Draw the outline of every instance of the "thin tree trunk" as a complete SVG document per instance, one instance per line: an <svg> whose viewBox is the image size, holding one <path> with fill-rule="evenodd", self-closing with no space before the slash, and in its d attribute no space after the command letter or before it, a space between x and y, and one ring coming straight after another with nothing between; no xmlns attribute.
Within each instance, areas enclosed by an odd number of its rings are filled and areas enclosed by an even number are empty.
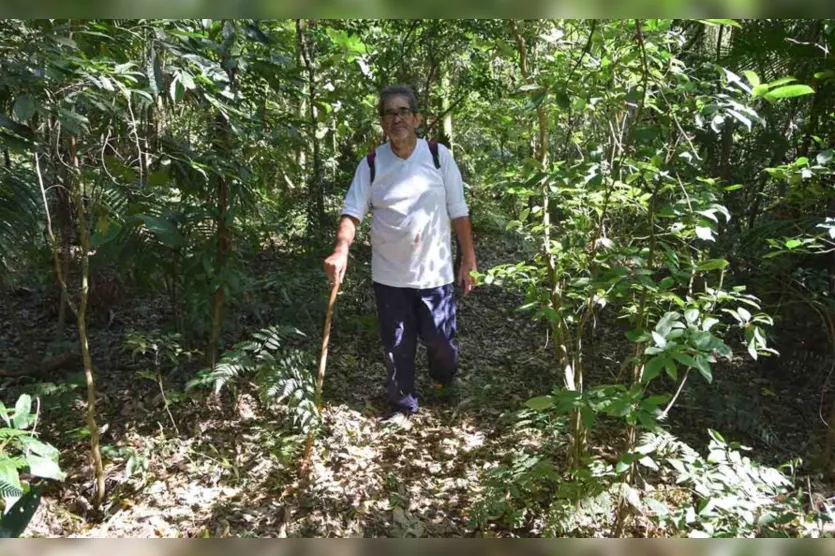
<svg viewBox="0 0 835 556"><path fill-rule="evenodd" d="M229 181L225 174L217 176L217 218L216 222L217 236L217 245L215 265L216 276L220 275L231 250L231 231L228 224L229 193ZM217 350L222 327L224 295L223 284L219 283L212 296L212 327L210 341L207 351L209 365L214 368L217 358ZM215 117L210 133L213 148L219 156L232 156L232 139L229 123L222 113L218 112ZM236 70L230 66L227 71L232 91L236 93Z"/></svg>
<svg viewBox="0 0 835 556"><path fill-rule="evenodd" d="M87 310L89 295L89 280L90 270L89 266L90 236L87 219L87 211L84 201L85 192L83 182L80 178L76 142L75 136L69 135L69 151L71 164L76 173L75 185L72 189L78 216L78 230L81 247L81 289L80 300L77 315L77 324L87 389L87 407L86 418L88 427L90 431L90 443L96 482L96 491L93 505L98 508L104 500L105 492L105 484L100 446L99 431L96 420L96 392L92 361L89 347L87 325Z"/></svg>
<svg viewBox="0 0 835 556"><path fill-rule="evenodd" d="M215 274L219 275L225 263L227 251L229 247L229 231L227 225L228 201L229 194L228 181L224 175L217 178L217 206L216 229L217 241L215 267ZM224 291L222 284L218 284L212 295L212 327L209 345L207 350L208 362L211 367L215 366L217 355L217 349L222 326ZM229 137L228 124L222 114L217 114L212 129L216 150L220 151L227 150Z"/></svg>
<svg viewBox="0 0 835 556"><path fill-rule="evenodd" d="M58 221L61 237L60 261L62 274L65 280L69 277L71 259L72 221L72 206L70 194L73 178L70 169L65 169L62 183L60 187L56 188L57 208ZM58 320L56 334L56 341L60 342L64 338L66 327L67 310L68 306L67 291L61 287L59 294ZM60 143L62 132L60 126L57 122L55 126L56 134L54 160L60 160Z"/></svg>
<svg viewBox="0 0 835 556"><path fill-rule="evenodd" d="M297 184L303 184L307 178L307 141L296 150L296 158L298 173L296 178ZM305 20L296 20L297 42L298 68L305 68L304 40L303 42L304 30L306 25ZM308 99L301 95L297 106L296 117L298 122L302 122L306 116Z"/></svg>
<svg viewBox="0 0 835 556"><path fill-rule="evenodd" d="M297 30L300 53L307 76L308 97L307 102L307 115L309 130L309 138L312 148L312 163L313 167L308 189L308 233L310 237L316 236L323 228L325 223L323 179L323 166L321 152L321 142L319 138L317 110L315 103L315 69L313 65L313 58L306 33L307 27L306 21L299 19L297 23Z"/></svg>

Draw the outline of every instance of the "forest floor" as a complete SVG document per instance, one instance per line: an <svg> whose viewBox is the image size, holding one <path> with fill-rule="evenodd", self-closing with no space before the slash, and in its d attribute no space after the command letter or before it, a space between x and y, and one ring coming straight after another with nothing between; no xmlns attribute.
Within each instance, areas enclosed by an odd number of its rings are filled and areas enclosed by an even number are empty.
<svg viewBox="0 0 835 556"><path fill-rule="evenodd" d="M157 300L122 309L119 326L94 330L92 347L97 367L108 498L100 513L91 508L93 482L83 418L83 383L79 374L6 380L4 400L8 404L21 390L41 395L41 435L62 450L61 466L69 475L64 482L50 486L27 534L34 536L124 537L327 536L537 536L547 527L547 517L531 512L514 521L490 488L504 476L490 474L528 454L562 460L564 436L557 425L524 409L523 401L548 392L562 381L552 359L553 347L542 327L517 312L521 297L496 287L481 287L459 300L460 398L454 405L422 396L422 409L404 429L382 425L379 419L384 409L382 364L366 263L358 263L338 302L333 324L324 393L324 428L316 440L309 482L300 485L297 466L305 438L288 430L280 412L263 406L253 385L243 382L235 393L185 395L182 388L197 367L193 363L166 373L163 380L174 424L166 412L158 384L141 373L142 367L120 349L127 328L161 328L164 301ZM774 383L758 366L734 362L728 381L719 376L709 392L695 385L683 399L682 417L671 424L698 447L706 441L705 428L732 429L737 438L754 447L754 457L773 464L814 452L817 406L820 384ZM45 350L44 323L37 295L6 296L0 311L15 317L0 324L0 341L10 346L7 357L20 362L28 351ZM628 344L623 335L601 326L591 339L588 383L612 382ZM497 239L480 250L480 268L513 260L513 247ZM595 453L617 452L620 430L603 428L591 442ZM418 352L419 392L430 391L423 348ZM319 298L307 315L313 345L318 345L320 319L309 314L324 303ZM324 279L320 288L307 281L322 299L328 296ZM262 270L266 275L277 270L267 261ZM283 310L277 305L267 312L267 319ZM247 325L243 337L260 327ZM357 251L357 262L368 253Z"/></svg>

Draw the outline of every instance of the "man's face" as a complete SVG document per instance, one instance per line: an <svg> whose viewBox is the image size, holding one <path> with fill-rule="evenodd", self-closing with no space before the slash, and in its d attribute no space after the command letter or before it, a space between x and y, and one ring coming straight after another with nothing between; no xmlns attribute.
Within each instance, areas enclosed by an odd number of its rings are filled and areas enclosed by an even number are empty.
<svg viewBox="0 0 835 556"><path fill-rule="evenodd" d="M393 96L384 101L382 120L382 126L385 133L388 137L395 141L401 141L416 135L416 130L419 126L421 122L421 116L411 111L408 98L401 96Z"/></svg>

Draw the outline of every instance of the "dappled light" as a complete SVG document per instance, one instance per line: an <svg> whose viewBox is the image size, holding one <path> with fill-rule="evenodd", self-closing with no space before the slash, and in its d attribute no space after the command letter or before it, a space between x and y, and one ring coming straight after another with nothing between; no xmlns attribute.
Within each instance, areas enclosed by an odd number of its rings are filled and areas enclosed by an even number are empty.
<svg viewBox="0 0 835 556"><path fill-rule="evenodd" d="M139 19L0 19L0 515L0 537L659 538L817 538L835 535L835 153L835 21L827 19ZM775 5L732 3L722 9L764 14ZM705 6L667 1L655 9L697 12Z"/></svg>

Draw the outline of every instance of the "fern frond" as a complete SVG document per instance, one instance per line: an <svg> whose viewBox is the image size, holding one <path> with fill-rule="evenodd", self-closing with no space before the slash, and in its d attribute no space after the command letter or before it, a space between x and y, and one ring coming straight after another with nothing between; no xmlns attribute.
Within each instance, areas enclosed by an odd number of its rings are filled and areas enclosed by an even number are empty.
<svg viewBox="0 0 835 556"><path fill-rule="evenodd" d="M24 493L22 489L12 484L6 480L0 477L0 497L5 498L16 498L22 496Z"/></svg>

